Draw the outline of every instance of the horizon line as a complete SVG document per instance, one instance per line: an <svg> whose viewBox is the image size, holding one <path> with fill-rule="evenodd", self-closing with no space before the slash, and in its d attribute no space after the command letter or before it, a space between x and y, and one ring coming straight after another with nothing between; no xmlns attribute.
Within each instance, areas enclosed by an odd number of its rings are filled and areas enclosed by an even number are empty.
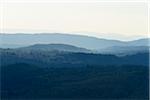
<svg viewBox="0 0 150 100"><path fill-rule="evenodd" d="M100 36L89 35L85 34L76 34L72 32L71 33L67 32L0 32L0 35L19 35L17 34L22 35L49 35L53 34L68 35L83 36L84 37L95 38L99 39L114 40L123 42L127 42L143 39L150 39L149 35L147 33L147 36L140 36L142 37L138 36L135 36L135 39L132 39L134 37L132 36L129 37L128 35L128 38L132 38L128 40L127 39L123 39L115 38L117 37L112 38L105 36L100 37ZM75 32L78 33L86 33L84 32ZM91 31L90 33L92 33Z"/></svg>
<svg viewBox="0 0 150 100"><path fill-rule="evenodd" d="M92 35L80 34L69 33L65 32L60 32L62 33L58 32L52 32L54 33L50 32L30 32L32 33L28 32L15 32L17 33L13 32L0 32L0 35L19 35L17 34L22 35L50 35L54 34L67 35L81 36L85 37L94 38L100 39L113 40L124 42L137 41L135 40L146 39L150 39L150 36L149 38L147 34L147 38L146 36L142 37L140 37L136 36L138 37L134 36L137 38L133 39L128 39L130 40L124 39L119 39L117 38L113 39L115 38L111 38L107 37L109 38L105 37L107 38L103 37L98 37L97 35L97 37Z"/></svg>

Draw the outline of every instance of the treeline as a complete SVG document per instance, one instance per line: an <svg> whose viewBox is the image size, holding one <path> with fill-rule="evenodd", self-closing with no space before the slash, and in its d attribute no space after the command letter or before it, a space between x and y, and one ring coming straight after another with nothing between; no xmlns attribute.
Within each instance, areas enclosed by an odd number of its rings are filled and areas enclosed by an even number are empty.
<svg viewBox="0 0 150 100"><path fill-rule="evenodd" d="M121 57L120 57L113 55L96 54L88 53L72 53L68 52L52 51L42 51L38 50L34 51L26 50L5 49L2 49L0 54L1 58L1 63L2 65L6 65L18 63L27 63L36 65L44 67L54 67L52 66L59 67L69 67L74 66L76 67L82 65L82 66L91 65L102 65L106 66L111 65L144 65L148 66L149 62L149 54L147 53L140 53L133 55L129 55Z"/></svg>

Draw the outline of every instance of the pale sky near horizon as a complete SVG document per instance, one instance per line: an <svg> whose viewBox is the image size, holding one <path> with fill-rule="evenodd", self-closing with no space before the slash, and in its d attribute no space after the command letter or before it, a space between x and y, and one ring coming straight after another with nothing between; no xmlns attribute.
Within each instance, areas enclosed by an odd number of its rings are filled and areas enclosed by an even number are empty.
<svg viewBox="0 0 150 100"><path fill-rule="evenodd" d="M147 37L148 35L148 6L146 2L72 2L44 2L48 0L39 1L41 2L36 2L32 0L34 2L25 2L25 0L21 0L21 1L16 0L16 2L12 2L12 0L4 0L1 4L1 17L1 21L0 19L1 24L0 28L1 32L8 33L54 33L52 32L61 33L66 33L86 35L100 37L104 38L129 39L134 39L142 37ZM145 1L143 0L135 0L138 1ZM55 0L58 1L60 0ZM112 0L107 0L110 1ZM119 0L114 0L117 1Z"/></svg>

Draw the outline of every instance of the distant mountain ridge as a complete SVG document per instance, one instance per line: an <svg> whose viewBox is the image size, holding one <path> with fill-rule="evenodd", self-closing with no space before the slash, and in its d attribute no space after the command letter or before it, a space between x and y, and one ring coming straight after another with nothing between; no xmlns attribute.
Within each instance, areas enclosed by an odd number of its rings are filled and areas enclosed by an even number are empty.
<svg viewBox="0 0 150 100"><path fill-rule="evenodd" d="M0 48L9 48L22 47L31 45L36 44L52 44L50 43L59 44L66 44L75 46L79 47L93 50L97 50L106 48L116 46L149 46L149 38L140 39L131 41L126 41L112 40L99 38L86 36L79 35L63 34L58 34L53 33L55 34L0 34L1 44L0 43Z"/></svg>
<svg viewBox="0 0 150 100"><path fill-rule="evenodd" d="M36 44L34 45L33 45L25 47L18 48L18 49L27 50L32 50L36 51L34 50L38 51L36 50L45 51L57 51L72 52L81 52L88 53L92 51L86 49L74 46L65 44Z"/></svg>
<svg viewBox="0 0 150 100"><path fill-rule="evenodd" d="M112 46L114 47L110 47L103 49L102 49L96 52L103 54L111 54L120 56L131 55L139 53L148 53L150 48L150 47L146 46Z"/></svg>

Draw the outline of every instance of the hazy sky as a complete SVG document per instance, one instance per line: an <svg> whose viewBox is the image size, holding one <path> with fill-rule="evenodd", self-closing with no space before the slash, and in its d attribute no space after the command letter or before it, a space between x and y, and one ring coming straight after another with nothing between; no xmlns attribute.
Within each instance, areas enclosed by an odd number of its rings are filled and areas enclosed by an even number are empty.
<svg viewBox="0 0 150 100"><path fill-rule="evenodd" d="M44 32L49 33L47 32L53 33L53 32L80 34L100 37L109 38L116 38L125 39L141 37L146 37L148 34L148 6L146 2L91 2L55 2L59 0L57 0L54 2L47 2L47 0L35 2L35 0L32 0L32 2L28 2L24 0L19 1L15 0L17 2L13 2L12 0L3 0L1 4L1 10L0 14L1 20L0 19L1 24L0 28L2 33L3 32L16 33L20 32L27 33L39 33ZM104 0L107 1L112 1L110 0ZM124 1L125 0L120 0L120 1ZM135 0L138 1L142 1L140 0ZM81 0L84 1L86 0ZM117 1L119 0L114 0Z"/></svg>

